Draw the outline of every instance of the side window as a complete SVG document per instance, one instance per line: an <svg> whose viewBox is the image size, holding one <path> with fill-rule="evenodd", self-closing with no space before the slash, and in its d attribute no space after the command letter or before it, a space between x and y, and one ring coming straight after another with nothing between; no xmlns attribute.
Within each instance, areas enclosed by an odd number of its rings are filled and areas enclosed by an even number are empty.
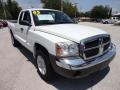
<svg viewBox="0 0 120 90"><path fill-rule="evenodd" d="M27 22L31 23L31 19L29 11L25 11L23 19L25 21L29 21Z"/></svg>
<svg viewBox="0 0 120 90"><path fill-rule="evenodd" d="M22 20L23 12L21 12L19 19L19 24L20 24Z"/></svg>

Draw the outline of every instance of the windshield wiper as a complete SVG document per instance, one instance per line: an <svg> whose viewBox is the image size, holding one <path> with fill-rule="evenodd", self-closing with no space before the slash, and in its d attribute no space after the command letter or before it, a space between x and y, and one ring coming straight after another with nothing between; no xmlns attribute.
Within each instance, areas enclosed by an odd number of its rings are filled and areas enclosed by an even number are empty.
<svg viewBox="0 0 120 90"><path fill-rule="evenodd" d="M72 23L74 22L59 22L56 24L65 24Z"/></svg>
<svg viewBox="0 0 120 90"><path fill-rule="evenodd" d="M36 26L40 26L39 25L41 26L46 25L50 25L59 24L63 24L74 23L72 22L45 22L47 23L43 22L45 23L41 23Z"/></svg>

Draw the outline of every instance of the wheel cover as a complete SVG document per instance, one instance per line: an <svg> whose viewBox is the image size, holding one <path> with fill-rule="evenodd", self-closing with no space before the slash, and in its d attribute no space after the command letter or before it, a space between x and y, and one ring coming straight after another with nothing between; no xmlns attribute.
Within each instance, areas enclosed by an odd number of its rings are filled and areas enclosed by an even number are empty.
<svg viewBox="0 0 120 90"><path fill-rule="evenodd" d="M37 62L38 68L41 74L44 75L46 74L46 66L43 58L41 57L43 56L38 56L37 58Z"/></svg>

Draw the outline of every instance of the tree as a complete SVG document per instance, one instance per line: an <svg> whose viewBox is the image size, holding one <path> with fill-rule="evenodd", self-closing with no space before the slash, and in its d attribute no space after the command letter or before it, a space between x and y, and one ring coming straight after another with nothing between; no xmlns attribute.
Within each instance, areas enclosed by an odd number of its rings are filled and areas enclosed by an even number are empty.
<svg viewBox="0 0 120 90"><path fill-rule="evenodd" d="M91 11L91 17L94 18L102 19L102 18L106 19L104 18L109 18L111 16L112 12L112 8L108 7L110 6L105 6L99 5L101 6L94 6L92 10Z"/></svg>
<svg viewBox="0 0 120 90"><path fill-rule="evenodd" d="M88 11L84 13L84 16L87 17L91 17L91 11Z"/></svg>
<svg viewBox="0 0 120 90"><path fill-rule="evenodd" d="M21 8L16 1L12 0L8 0L5 2L6 1L2 2L2 0L0 0L0 19L10 19L8 20L13 19L13 20L17 19L19 13L21 9ZM6 18L5 16L6 13ZM4 8L3 6L4 4ZM4 13L4 11L5 11L5 12Z"/></svg>
<svg viewBox="0 0 120 90"><path fill-rule="evenodd" d="M4 14L3 16L3 9L2 5L3 5L1 0L0 1L0 19L3 18Z"/></svg>
<svg viewBox="0 0 120 90"><path fill-rule="evenodd" d="M61 7L61 0L41 0L44 4L44 8L54 9L59 10L61 9L60 5Z"/></svg>
<svg viewBox="0 0 120 90"><path fill-rule="evenodd" d="M11 19L16 20L20 11L21 11L21 8L16 1L8 0L7 0L6 5L7 10L10 14L12 17Z"/></svg>
<svg viewBox="0 0 120 90"><path fill-rule="evenodd" d="M78 12L76 13L78 17L79 13L76 7L74 6L72 6L74 5L67 0L64 0L63 3L63 8L64 12L68 14L69 16L73 18L75 16L75 12ZM61 10L61 0L41 0L42 2L43 4L44 2L44 8L54 9L59 10Z"/></svg>
<svg viewBox="0 0 120 90"><path fill-rule="evenodd" d="M68 2L64 2L63 4L64 12L68 14L69 16L73 18L74 16L75 18L75 12L78 12L76 7L75 6L74 7L72 3ZM78 13L77 14L78 16Z"/></svg>

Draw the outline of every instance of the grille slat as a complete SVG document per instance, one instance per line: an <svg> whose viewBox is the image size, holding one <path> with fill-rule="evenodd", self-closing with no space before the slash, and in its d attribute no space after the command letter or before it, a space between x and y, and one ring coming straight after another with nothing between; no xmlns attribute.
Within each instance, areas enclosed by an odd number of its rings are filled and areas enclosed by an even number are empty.
<svg viewBox="0 0 120 90"><path fill-rule="evenodd" d="M110 38L110 36L99 36L101 37L94 38L94 39L83 42L84 47L83 54L83 58L86 60L94 58L102 54L109 49L111 41Z"/></svg>
<svg viewBox="0 0 120 90"><path fill-rule="evenodd" d="M105 51L109 48L110 44L109 42L106 46L105 44L103 51Z"/></svg>
<svg viewBox="0 0 120 90"><path fill-rule="evenodd" d="M99 40L97 38L97 40L89 42L86 42L85 45L85 49L95 47L99 45Z"/></svg>
<svg viewBox="0 0 120 90"><path fill-rule="evenodd" d="M103 43L108 43L106 42L110 41L110 37L103 37Z"/></svg>
<svg viewBox="0 0 120 90"><path fill-rule="evenodd" d="M88 48L83 51L85 51L92 50L96 48L99 48L101 46L96 46L94 47Z"/></svg>
<svg viewBox="0 0 120 90"><path fill-rule="evenodd" d="M89 50L84 52L86 56L87 57L91 57L96 55L99 54L99 48L94 48L96 49Z"/></svg>

